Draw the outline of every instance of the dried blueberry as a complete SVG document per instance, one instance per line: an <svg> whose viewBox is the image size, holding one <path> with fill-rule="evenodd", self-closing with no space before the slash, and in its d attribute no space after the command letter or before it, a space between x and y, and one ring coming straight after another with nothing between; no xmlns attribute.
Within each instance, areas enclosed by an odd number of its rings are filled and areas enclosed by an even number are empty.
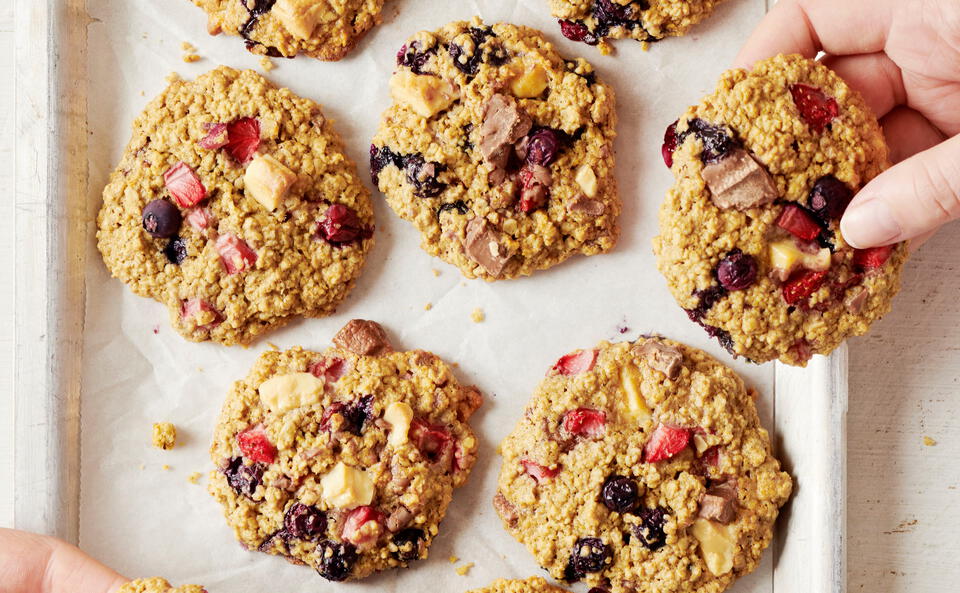
<svg viewBox="0 0 960 593"><path fill-rule="evenodd" d="M187 257L187 248L186 241L182 238L178 236L173 236L164 248L163 251L164 254L170 262L176 265L180 265Z"/></svg>
<svg viewBox="0 0 960 593"><path fill-rule="evenodd" d="M250 49L258 45L264 45L259 42L252 39L250 35L261 17L272 9L277 0L248 0L242 4L248 12L248 19L240 26L239 31L240 35L245 39L246 47ZM267 50L267 55L271 57L281 57L281 54L277 48L265 46Z"/></svg>
<svg viewBox="0 0 960 593"><path fill-rule="evenodd" d="M711 286L706 289L694 291L693 295L698 298L698 304L696 308L687 310L688 317L693 321L699 322L702 318L713 306L717 302L726 295L727 291L721 286Z"/></svg>
<svg viewBox="0 0 960 593"><path fill-rule="evenodd" d="M345 429L355 435L360 436L366 423L373 417L373 395L366 395L346 407L341 413L345 421Z"/></svg>
<svg viewBox="0 0 960 593"><path fill-rule="evenodd" d="M392 164L398 167L402 166L402 159L388 147L381 147L371 144L370 149L370 165L372 180L375 185L379 185L379 175L383 168Z"/></svg>
<svg viewBox="0 0 960 593"><path fill-rule="evenodd" d="M535 165L548 166L556 160L559 149L559 141L558 134L553 129L547 128L539 128L529 134L528 141L526 161L531 164Z"/></svg>
<svg viewBox="0 0 960 593"><path fill-rule="evenodd" d="M753 285L756 280L758 269L758 265L756 261L751 255L743 253L739 249L735 249L719 262L717 269L717 277L722 287L729 291L743 290Z"/></svg>
<svg viewBox="0 0 960 593"><path fill-rule="evenodd" d="M853 191L845 184L832 176L828 175L817 180L809 193L809 208L824 222L840 219L853 197Z"/></svg>
<svg viewBox="0 0 960 593"><path fill-rule="evenodd" d="M179 210L175 205L168 201L163 199L157 199L148 203L144 208L142 212L142 224L147 233L156 238L167 238L173 236L179 231L182 221L182 216Z"/></svg>
<svg viewBox="0 0 960 593"><path fill-rule="evenodd" d="M244 465L242 457L237 457L232 459L223 471L228 483L237 493L248 497L252 497L258 486L262 483L262 479L265 469L265 465L261 463L254 463L250 465Z"/></svg>
<svg viewBox="0 0 960 593"><path fill-rule="evenodd" d="M437 211L438 220L442 213L450 211L455 211L461 215L466 215L469 211L469 209L465 202L458 200L451 203L445 203L440 206Z"/></svg>
<svg viewBox="0 0 960 593"><path fill-rule="evenodd" d="M301 539L315 539L325 532L327 525L327 519L324 513L315 507L306 505L298 502L291 506L287 511L284 517L284 531L290 536Z"/></svg>
<svg viewBox="0 0 960 593"><path fill-rule="evenodd" d="M323 540L317 547L316 551L318 564L317 570L320 575L328 580L337 582L345 580L349 576L358 557L355 547L348 543L335 542L330 540Z"/></svg>
<svg viewBox="0 0 960 593"><path fill-rule="evenodd" d="M422 49L422 44L418 41L414 41L407 45L403 46L397 55L397 62L398 66L405 66L410 68L413 73L418 74L425 74L423 68L429 60L431 56L437 52L435 47L425 50Z"/></svg>
<svg viewBox="0 0 960 593"><path fill-rule="evenodd" d="M478 73L480 63L483 58L484 52L482 45L487 37L494 37L495 35L489 27L480 28L476 27L471 27L469 33L472 43L472 49L468 50L454 42L450 42L447 49L454 64L460 71L469 76L474 76Z"/></svg>
<svg viewBox="0 0 960 593"><path fill-rule="evenodd" d="M394 554L399 561L406 563L419 559L421 556L423 546L425 539L425 535L422 530L415 528L407 528L400 531L393 536L392 541L398 549Z"/></svg>
<svg viewBox="0 0 960 593"><path fill-rule="evenodd" d="M438 181L437 177L443 169L442 165L424 160L423 155L416 154L404 156L404 170L408 181L414 186L416 195L423 198L435 197L445 189L445 184Z"/></svg>
<svg viewBox="0 0 960 593"><path fill-rule="evenodd" d="M602 487L601 494L601 499L605 506L610 510L619 513L626 513L635 509L639 503L639 489L637 483L633 480L627 477L618 475L613 475L608 478Z"/></svg>
<svg viewBox="0 0 960 593"><path fill-rule="evenodd" d="M664 527L666 520L665 509L657 507L652 509L646 508L641 509L635 514L640 518L640 523L633 526L633 533L636 538L640 540L641 544L649 550L655 551L661 548L666 542L666 535L664 531Z"/></svg>
<svg viewBox="0 0 960 593"><path fill-rule="evenodd" d="M588 573L598 572L604 569L608 560L612 557L612 553L609 547L600 538L592 537L579 539L575 544L571 552L569 564L572 568L574 573L581 575Z"/></svg>
<svg viewBox="0 0 960 593"><path fill-rule="evenodd" d="M729 332L714 326L706 325L701 322L700 324L711 338L716 338L719 344L728 352L736 357L734 349L734 342Z"/></svg>
<svg viewBox="0 0 960 593"><path fill-rule="evenodd" d="M327 210L323 219L317 223L316 237L338 247L363 239L371 237L373 233L372 229L363 225L355 211L348 207L341 204L332 204Z"/></svg>
<svg viewBox="0 0 960 593"><path fill-rule="evenodd" d="M690 133L695 133L704 146L701 155L701 160L705 163L714 163L723 159L731 149L737 147L738 143L730 137L722 126L713 126L698 118L689 122L687 132L678 140L682 143L683 139Z"/></svg>

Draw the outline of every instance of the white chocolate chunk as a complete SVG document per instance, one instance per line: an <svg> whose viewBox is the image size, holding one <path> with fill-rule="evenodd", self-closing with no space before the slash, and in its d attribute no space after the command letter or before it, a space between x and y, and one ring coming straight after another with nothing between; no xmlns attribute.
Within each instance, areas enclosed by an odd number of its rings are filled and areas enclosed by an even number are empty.
<svg viewBox="0 0 960 593"><path fill-rule="evenodd" d="M277 208L283 198L297 179L296 174L271 155L257 155L248 166L244 175L245 193L255 199L266 209L271 211Z"/></svg>
<svg viewBox="0 0 960 593"><path fill-rule="evenodd" d="M435 76L416 74L408 70L400 70L393 75L389 83L392 98L397 102L408 106L421 116L428 118L446 109L460 97L459 89L448 81Z"/></svg>
<svg viewBox="0 0 960 593"><path fill-rule="evenodd" d="M735 523L725 525L699 517L692 526L692 532L699 542L701 554L711 573L717 577L732 571L736 551L737 533L737 527Z"/></svg>
<svg viewBox="0 0 960 593"><path fill-rule="evenodd" d="M771 267L788 274L798 266L815 271L823 271L829 269L831 264L831 254L829 248L823 248L814 254L802 252L791 238L771 243L769 247Z"/></svg>
<svg viewBox="0 0 960 593"><path fill-rule="evenodd" d="M394 447L398 447L408 441L408 434L413 415L412 408L404 402L394 402L388 406L384 413L383 419L391 426L391 431L387 442Z"/></svg>
<svg viewBox="0 0 960 593"><path fill-rule="evenodd" d="M590 165L584 164L578 170L575 177L575 180L588 198L592 198L596 196L598 188L598 182L594 171Z"/></svg>
<svg viewBox="0 0 960 593"><path fill-rule="evenodd" d="M621 382L625 395L625 400L629 414L632 418L638 422L643 422L650 418L652 414L644 399L640 389L640 375L639 370L634 364L628 364L621 369Z"/></svg>
<svg viewBox="0 0 960 593"><path fill-rule="evenodd" d="M321 480L322 497L328 504L338 508L353 508L359 506L368 505L372 502L374 491L374 482L364 471L346 465L341 461L326 475Z"/></svg>
<svg viewBox="0 0 960 593"><path fill-rule="evenodd" d="M534 66L517 75L511 82L510 85L513 95L519 98L534 98L539 97L548 86L549 80L547 73L539 64Z"/></svg>
<svg viewBox="0 0 960 593"><path fill-rule="evenodd" d="M322 18L326 3L313 0L277 0L273 8L272 12L289 32L299 39L309 40Z"/></svg>
<svg viewBox="0 0 960 593"><path fill-rule="evenodd" d="M307 372L299 372L273 377L262 383L258 389L261 401L270 412L278 414L319 402L324 389L324 381Z"/></svg>

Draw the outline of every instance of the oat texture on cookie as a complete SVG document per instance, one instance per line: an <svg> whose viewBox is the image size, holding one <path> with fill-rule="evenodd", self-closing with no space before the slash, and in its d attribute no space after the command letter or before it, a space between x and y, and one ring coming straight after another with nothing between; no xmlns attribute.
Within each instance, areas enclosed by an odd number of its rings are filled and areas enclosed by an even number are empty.
<svg viewBox="0 0 960 593"><path fill-rule="evenodd" d="M223 33L241 36L250 52L264 56L291 58L301 54L328 61L339 60L349 53L371 28L379 24L385 0L340 0L333 2L326 0L191 0L208 14L208 32L212 35Z"/></svg>
<svg viewBox="0 0 960 593"><path fill-rule="evenodd" d="M550 584L543 577L531 577L526 579L499 579L490 584L489 586L469 591L466 593L570 593L566 590Z"/></svg>
<svg viewBox="0 0 960 593"><path fill-rule="evenodd" d="M778 510L791 493L792 482L772 453L768 433L761 427L752 394L738 375L703 352L663 338L642 338L635 342L606 343L563 356L548 372L527 405L521 420L501 445L502 465L493 503L506 528L554 578L572 582L581 580L614 593L649 592L720 593L739 577L754 570L771 539Z"/></svg>
<svg viewBox="0 0 960 593"><path fill-rule="evenodd" d="M167 580L157 577L152 578L140 579L131 581L125 584L119 589L118 593L207 593L206 589L197 585L185 585L178 587L173 587Z"/></svg>
<svg viewBox="0 0 960 593"><path fill-rule="evenodd" d="M658 264L677 303L732 354L760 362L776 359L792 365L804 365L813 354L828 354L848 337L864 334L871 324L889 311L892 299L899 289L901 268L907 256L906 244L859 250L846 243L839 229L840 218L855 193L888 166L888 152L878 122L858 93L823 64L794 55L778 56L758 63L752 71L732 70L723 74L715 91L685 112L665 133L662 156L676 178L660 210L660 233L653 242Z"/></svg>
<svg viewBox="0 0 960 593"><path fill-rule="evenodd" d="M320 353L296 347L283 352L271 350L262 354L246 378L235 383L223 405L210 454L218 469L210 474L209 492L223 505L228 524L245 548L285 557L292 563L308 565L331 582L358 579L380 570L407 565L426 556L455 489L464 484L477 456L477 441L467 421L481 403L480 391L459 383L446 363L428 351L394 351L382 327L369 320L352 320L333 338L334 346Z"/></svg>
<svg viewBox="0 0 960 593"><path fill-rule="evenodd" d="M684 34L692 27L711 14L714 8L721 0L549 0L552 15L559 19L561 33L570 40L598 46L604 54L611 50L607 40L630 38L646 43L656 42L668 36L679 36Z"/></svg>
<svg viewBox="0 0 960 593"><path fill-rule="evenodd" d="M167 306L174 329L193 341L212 340L226 345L244 344L298 316L317 317L331 314L353 287L373 242L374 219L370 197L358 176L355 164L344 154L342 142L316 103L274 86L254 72L220 67L192 81L175 80L134 122L132 138L103 193L103 204L98 217L98 247L110 272L139 295L155 299Z"/></svg>
<svg viewBox="0 0 960 593"><path fill-rule="evenodd" d="M494 280L517 277L550 267L576 254L594 255L610 250L617 240L620 205L613 168L616 114L612 89L600 80L585 59L565 60L537 30L501 23L488 26L476 19L470 22L454 22L435 32L420 32L410 38L397 54L397 68L389 83L394 103L384 114L370 150L371 175L393 210L420 230L423 250L459 267L465 276Z"/></svg>

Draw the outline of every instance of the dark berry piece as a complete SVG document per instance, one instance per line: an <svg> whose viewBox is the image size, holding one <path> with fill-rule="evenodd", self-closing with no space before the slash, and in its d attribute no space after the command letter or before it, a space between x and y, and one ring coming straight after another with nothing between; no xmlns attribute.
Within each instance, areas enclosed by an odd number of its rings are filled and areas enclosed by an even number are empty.
<svg viewBox="0 0 960 593"><path fill-rule="evenodd" d="M403 157L405 164L404 169L408 181L414 186L416 195L423 198L435 197L443 191L446 186L444 183L438 181L437 176L444 168L436 163L426 161L422 155L417 154Z"/></svg>
<svg viewBox="0 0 960 593"><path fill-rule="evenodd" d="M161 199L157 199L148 203L144 208L142 212L142 224L147 233L156 238L168 238L178 233L182 222L182 216L178 208L169 201Z"/></svg>
<svg viewBox="0 0 960 593"><path fill-rule="evenodd" d="M753 285L756 280L758 269L758 265L756 261L751 255L743 253L737 248L719 262L717 270L717 277L722 287L729 291L743 290Z"/></svg>
<svg viewBox="0 0 960 593"><path fill-rule="evenodd" d="M482 46L487 37L494 37L495 35L489 27L483 28L471 27L469 33L474 47L469 52L459 45L453 42L448 43L448 51L454 64L460 71L469 76L475 76L478 72L480 63L484 55L484 50Z"/></svg>
<svg viewBox="0 0 960 593"><path fill-rule="evenodd" d="M317 547L316 551L318 564L317 571L325 579L336 582L343 581L349 576L358 557L355 547L350 544L324 540Z"/></svg>
<svg viewBox="0 0 960 593"><path fill-rule="evenodd" d="M675 121L667 127L665 131L661 150L663 159L668 168L672 168L673 154L679 144L679 140L676 129L678 121Z"/></svg>
<svg viewBox="0 0 960 593"><path fill-rule="evenodd" d="M415 528L407 528L400 531L393 536L392 541L399 549L394 553L398 560L405 563L411 562L420 558L425 539L425 535L422 530Z"/></svg>
<svg viewBox="0 0 960 593"><path fill-rule="evenodd" d="M569 20L558 20L562 35L570 40L578 42L583 42L589 45L595 45L599 43L598 37L592 34L586 24L582 22Z"/></svg>
<svg viewBox="0 0 960 593"><path fill-rule="evenodd" d="M548 166L556 160L559 149L559 139L557 133L553 130L549 128L540 128L528 136L528 143L526 161L531 164L535 165Z"/></svg>
<svg viewBox="0 0 960 593"><path fill-rule="evenodd" d="M321 535L326 531L327 523L327 519L324 513L315 507L306 505L301 503L294 503L287 511L284 517L284 530L290 536L301 539L315 539Z"/></svg>
<svg viewBox="0 0 960 593"><path fill-rule="evenodd" d="M422 50L422 45L418 40L403 46L397 55L397 62L398 66L405 66L410 68L412 72L419 75L425 73L423 69L430 57L436 53L436 48L431 48L427 50Z"/></svg>
<svg viewBox="0 0 960 593"><path fill-rule="evenodd" d="M485 62L497 67L507 63L511 58L509 51L498 43L496 44L492 44L488 49L485 55Z"/></svg>
<svg viewBox="0 0 960 593"><path fill-rule="evenodd" d="M601 491L601 499L605 506L610 510L621 514L629 512L635 509L639 503L639 489L637 483L633 480L624 476L615 475L609 477L604 484Z"/></svg>
<svg viewBox="0 0 960 593"><path fill-rule="evenodd" d="M175 265L179 265L187 258L187 248L186 241L182 238L178 236L173 236L164 248L163 252L169 261Z"/></svg>
<svg viewBox="0 0 960 593"><path fill-rule="evenodd" d="M229 464L223 471L227 479L228 483L237 493L248 497L252 497L258 487L262 482L262 478L266 465L259 463L254 463L250 465L244 465L242 457L237 457L230 460Z"/></svg>
<svg viewBox="0 0 960 593"><path fill-rule="evenodd" d="M650 550L655 551L664 546L666 542L666 535L664 531L664 527L666 520L665 509L657 507L652 509L642 508L636 513L640 520L640 524L633 526L633 534L641 543L645 547Z"/></svg>
<svg viewBox="0 0 960 593"><path fill-rule="evenodd" d="M809 207L824 222L840 219L853 197L853 192L847 185L830 175L818 179L809 193Z"/></svg>
<svg viewBox="0 0 960 593"><path fill-rule="evenodd" d="M609 591L605 589L598 587L594 587L590 589L589 588L588 593L609 593Z"/></svg>
<svg viewBox="0 0 960 593"><path fill-rule="evenodd" d="M694 295L699 299L698 305L695 309L687 310L688 316L692 321L699 322L702 317L722 298L726 295L727 291L721 286L712 286L706 289L694 291Z"/></svg>
<svg viewBox="0 0 960 593"><path fill-rule="evenodd" d="M465 202L458 200L451 203L445 203L440 206L437 211L438 218L443 212L455 211L461 215L466 215L469 211L469 209Z"/></svg>
<svg viewBox="0 0 960 593"><path fill-rule="evenodd" d="M381 147L371 144L370 151L370 166L372 179L374 184L378 185L380 172L388 165L402 166L402 159L388 147Z"/></svg>
<svg viewBox="0 0 960 593"><path fill-rule="evenodd" d="M574 546L570 556L570 563L576 573L581 574L598 572L604 569L608 559L612 558L612 553L609 547L599 538L590 537L579 539Z"/></svg>
<svg viewBox="0 0 960 593"><path fill-rule="evenodd" d="M735 356L734 347L734 343L732 337L728 331L712 326L700 323L710 337L715 338L722 347L731 354Z"/></svg>
<svg viewBox="0 0 960 593"><path fill-rule="evenodd" d="M701 160L705 163L715 163L723 159L729 152L733 148L737 147L738 143L728 135L725 129L721 126L713 126L698 118L689 122L689 128L687 133L695 133L702 143L704 148L701 154ZM678 141L682 142L682 138Z"/></svg>
<svg viewBox="0 0 960 593"><path fill-rule="evenodd" d="M369 422L373 415L373 395L367 395L360 398L345 408L342 412L345 422L345 426L348 431L357 436L360 436L367 422Z"/></svg>
<svg viewBox="0 0 960 593"><path fill-rule="evenodd" d="M373 230L364 226L354 210L341 204L332 204L325 213L324 218L317 223L316 236L334 246L339 247L363 239L371 238Z"/></svg>
<svg viewBox="0 0 960 593"><path fill-rule="evenodd" d="M610 0L596 0L593 13L594 17L599 21L609 26L629 26L631 22L634 22L633 15L633 8L629 5L624 5L615 3Z"/></svg>

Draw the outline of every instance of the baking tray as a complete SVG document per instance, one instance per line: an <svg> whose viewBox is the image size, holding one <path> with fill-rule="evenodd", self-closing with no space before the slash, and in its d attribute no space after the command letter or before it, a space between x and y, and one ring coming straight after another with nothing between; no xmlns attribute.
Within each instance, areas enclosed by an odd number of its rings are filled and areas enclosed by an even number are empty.
<svg viewBox="0 0 960 593"><path fill-rule="evenodd" d="M163 574L177 581L196 581L226 592L269 590L285 578L301 583L283 590L333 591L336 587L277 559L235 550L226 556L235 566L202 567L233 540L204 492L181 479L188 470L207 471L206 444L227 383L206 378L204 414L177 423L187 427L185 446L171 458L158 457L145 446L149 420L187 403L180 394L150 399L148 391L132 384L129 406L111 407L101 400L102 387L121 367L139 364L138 353L100 339L112 321L105 307L119 306L126 334L154 326L169 333L163 311L108 280L93 246L93 216L108 170L88 165L109 155L115 162L127 139L129 120L163 85L163 71L156 71L151 89L123 80L107 94L102 88L115 62L117 77L124 78L124 57L105 51L104 37L123 35L148 64L156 60L191 77L221 61L237 67L255 67L256 59L240 54L238 39L205 39L201 15L185 2L142 0L132 3L74 0L16 0L17 57L16 130L19 139L16 167L16 415L15 526L72 540L129 575ZM566 350L617 337L616 327L632 326L626 337L654 330L709 351L761 388L760 412L783 462L796 481L795 493L779 518L776 538L757 572L732 587L733 593L811 591L839 593L845 590L845 424L847 387L845 346L828 358L815 357L806 369L734 362L678 311L644 316L644 308L661 307L670 299L649 255L650 223L669 177L660 172L651 189L625 191L624 237L614 254L576 260L534 278L492 285L462 281L455 270L418 252L416 236L374 196L381 240L357 289L336 318L306 322L268 337L284 347L300 342L320 348L347 318L363 316L384 320L402 347L426 347L459 362L466 379L480 383L494 409L520 411L541 370ZM503 549L472 549L469 537L502 531L488 504L497 469L493 446L512 424L496 421L497 413L482 412L478 429L486 444L470 485L458 494L428 560L414 570L387 573L351 587L406 590L437 584L457 591L482 585L495 577L524 577L540 572L520 545L496 540ZM657 85L689 86L686 102L664 106L649 92L641 108L628 101L636 85L621 82L619 154L632 139L654 145L666 113L675 115L709 89L737 47L725 40L721 51L696 46L729 38L723 23L736 23L740 37L766 7L763 0L730 0L704 28L687 38L661 43L650 52L662 69L641 79ZM323 72L351 67L351 61L338 65L313 64L317 80L302 80L285 61L268 77L324 103L364 173L363 154L369 135L350 119L350 100L379 109L385 104L386 75L375 81L358 80L347 92L324 83ZM440 27L423 1L394 0L383 25L361 44L352 64L358 68L387 54L415 29ZM619 62L563 42L542 7L536 12L501 2L465 2L460 17L479 11L490 22L501 19L543 28L566 55L585 54L608 80L622 75ZM530 320L517 341L535 351L537 369L508 371L487 365L471 370L467 354L478 349L513 351L500 343L519 331L497 323L498 316ZM230 376L241 377L264 344L248 350L186 344L186 359L231 365ZM149 5L184 21L184 34L167 36L123 19ZM403 306L378 296L412 277L426 285L431 267L443 269L443 283ZM596 304L603 311L583 313L583 319L604 318L608 324L570 323L548 306L536 306L551 299ZM145 461L143 479L117 482L108 473L116 458L131 449ZM143 500L151 492L185 493L175 515ZM603 280L639 296L593 292L590 278L606 269L620 278ZM192 546L195 528L213 514L218 522L213 545ZM182 40L193 42L207 59L197 66L177 64ZM450 553L478 563L466 578L457 576L445 560ZM465 323L460 341L438 340L438 323ZM621 158L618 167L621 188L632 188L636 171ZM470 327L465 317L480 304L490 317L484 326ZM116 111L115 130L88 124ZM113 348L117 367L95 366ZM169 458L175 461L171 480L157 467ZM429 300L439 304L432 320L421 309ZM419 268L393 270L411 257ZM116 513L109 521L100 518L100 505ZM586 278L570 292L570 274ZM413 29L407 12L426 20ZM623 55L640 49L621 42ZM643 268L626 267L642 256ZM203 377L203 367L189 371Z"/></svg>

